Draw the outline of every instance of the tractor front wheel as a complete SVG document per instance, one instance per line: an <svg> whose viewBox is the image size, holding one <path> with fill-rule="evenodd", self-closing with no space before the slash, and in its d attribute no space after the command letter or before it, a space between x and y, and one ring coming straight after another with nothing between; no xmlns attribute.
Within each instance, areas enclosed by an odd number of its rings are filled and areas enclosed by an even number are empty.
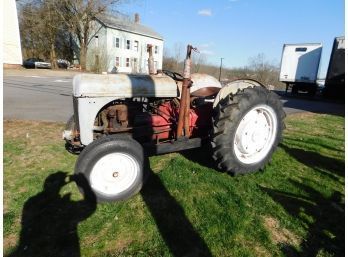
<svg viewBox="0 0 348 257"><path fill-rule="evenodd" d="M79 156L75 168L75 174L80 174L84 175L96 197L98 202L108 202L128 199L140 191L143 183L143 167L144 159L143 148L138 142L127 136L121 135L113 135L97 139L86 147ZM81 187L80 190L84 193Z"/></svg>
<svg viewBox="0 0 348 257"><path fill-rule="evenodd" d="M278 96L272 92L262 87L254 87L238 91L235 95L230 95L220 101L214 111L213 124L214 122L214 134L212 139L213 157L217 162L218 168L233 174L246 173L262 169L271 157L280 140L284 126L284 121L285 114Z"/></svg>

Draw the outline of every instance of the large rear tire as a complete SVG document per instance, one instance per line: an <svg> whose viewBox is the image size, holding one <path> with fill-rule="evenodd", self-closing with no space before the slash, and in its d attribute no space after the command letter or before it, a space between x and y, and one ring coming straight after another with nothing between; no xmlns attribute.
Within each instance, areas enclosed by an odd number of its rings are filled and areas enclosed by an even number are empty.
<svg viewBox="0 0 348 257"><path fill-rule="evenodd" d="M111 135L96 140L86 147L79 156L75 168L75 174L83 174L89 183L92 190L96 196L97 202L108 202L124 200L128 199L140 191L143 183L143 173L144 155L142 146L136 141L126 135Z"/></svg>
<svg viewBox="0 0 348 257"><path fill-rule="evenodd" d="M232 94L221 100L215 109L213 118L214 132L212 140L213 156L217 163L218 168L233 174L242 174L262 169L271 157L281 139L284 123L285 114L283 110L281 102L276 94L262 87L254 87L238 91L234 96Z"/></svg>

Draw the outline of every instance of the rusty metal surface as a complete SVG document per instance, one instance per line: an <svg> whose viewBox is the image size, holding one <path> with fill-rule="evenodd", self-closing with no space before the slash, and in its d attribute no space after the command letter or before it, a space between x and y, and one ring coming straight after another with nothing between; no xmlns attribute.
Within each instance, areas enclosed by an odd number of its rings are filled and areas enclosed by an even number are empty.
<svg viewBox="0 0 348 257"><path fill-rule="evenodd" d="M183 136L188 137L189 137L190 134L189 129L189 120L190 98L190 88L192 83L191 78L191 54L193 50L198 50L190 45L188 45L187 48L187 53L186 58L184 64L184 68L183 75L184 79L182 84L181 93L180 106L178 123L177 128L177 139ZM184 132L183 130L184 127Z"/></svg>
<svg viewBox="0 0 348 257"><path fill-rule="evenodd" d="M183 76L184 78L189 79L191 78L191 66L192 62L191 59L186 59L184 63L184 67Z"/></svg>

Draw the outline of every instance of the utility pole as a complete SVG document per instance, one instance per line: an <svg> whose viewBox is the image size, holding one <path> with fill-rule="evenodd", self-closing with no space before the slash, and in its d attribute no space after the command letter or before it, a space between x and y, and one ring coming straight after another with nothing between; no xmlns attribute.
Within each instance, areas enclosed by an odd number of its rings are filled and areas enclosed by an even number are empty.
<svg viewBox="0 0 348 257"><path fill-rule="evenodd" d="M221 81L221 76L222 64L222 60L225 58L220 58L220 68L219 77L219 81Z"/></svg>

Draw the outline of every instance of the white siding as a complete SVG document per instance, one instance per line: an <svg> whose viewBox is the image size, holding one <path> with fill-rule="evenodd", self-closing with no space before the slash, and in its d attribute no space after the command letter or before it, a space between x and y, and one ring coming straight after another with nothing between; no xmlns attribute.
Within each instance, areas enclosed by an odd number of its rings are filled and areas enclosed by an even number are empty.
<svg viewBox="0 0 348 257"><path fill-rule="evenodd" d="M162 69L163 49L163 40L161 40L129 32L114 29L110 28L107 28L107 41L106 48L108 53L109 59L108 68L108 72L111 72L115 66L115 58L120 56L120 67L118 67L118 72L125 72L132 73L130 72L141 73L148 73L148 68L146 64L148 57L147 49L146 48L147 44L151 44L158 47L158 53L154 55L154 59L158 66L157 69ZM119 38L121 43L120 48L115 48L115 38ZM131 62L130 67L126 67L126 58L130 58ZM126 45L127 40L130 40L130 49L126 49L127 43ZM139 42L138 43L138 49L134 49L135 41Z"/></svg>
<svg viewBox="0 0 348 257"><path fill-rule="evenodd" d="M19 31L18 20L16 5L15 0L4 0L3 5L4 10L3 11L3 26L4 30L3 31L3 64L22 64L22 56Z"/></svg>
<svg viewBox="0 0 348 257"><path fill-rule="evenodd" d="M106 64L109 60L108 54L106 46L106 28L103 26L98 22L94 22L92 26L92 30L91 35L92 37L88 46L87 59L86 67L87 65L87 70L95 70L96 63L96 59L98 58L100 63L100 68L101 68L100 72L104 71L107 68Z"/></svg>
<svg viewBox="0 0 348 257"><path fill-rule="evenodd" d="M91 35L95 34L98 38L93 37L88 45L87 62L87 69L95 71L96 63L96 59L98 58L100 63L99 67L102 69L98 72L114 72L116 67L116 57L119 57L119 67L117 67L117 72L126 73L148 73L147 61L148 57L147 48L147 44L151 44L159 50L155 54L155 49L153 49L155 65L157 69L162 69L163 51L163 40L158 39L130 32L115 29L103 26L98 21L93 24L94 29ZM119 38L119 47L116 47L116 38ZM130 40L130 49L127 49L127 40ZM127 58L130 58L129 67L126 67L127 62ZM134 47L137 41L138 48Z"/></svg>

